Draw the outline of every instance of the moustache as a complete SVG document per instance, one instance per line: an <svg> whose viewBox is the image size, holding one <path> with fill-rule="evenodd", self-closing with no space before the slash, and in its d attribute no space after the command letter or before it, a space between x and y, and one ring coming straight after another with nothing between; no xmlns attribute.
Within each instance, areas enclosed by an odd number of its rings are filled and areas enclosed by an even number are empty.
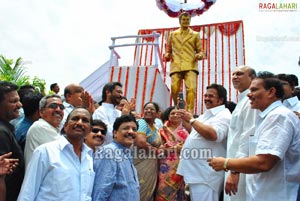
<svg viewBox="0 0 300 201"><path fill-rule="evenodd" d="M84 127L76 124L74 127L75 130L77 127L84 131L86 129Z"/></svg>
<svg viewBox="0 0 300 201"><path fill-rule="evenodd" d="M207 100L203 102L208 103L212 104L212 101L208 100Z"/></svg>
<svg viewBox="0 0 300 201"><path fill-rule="evenodd" d="M102 135L95 135L97 136L93 136L93 139L99 138L102 142L104 140L104 136Z"/></svg>
<svg viewBox="0 0 300 201"><path fill-rule="evenodd" d="M54 111L52 114L53 116L58 115L62 117L63 116L61 112L57 111Z"/></svg>
<svg viewBox="0 0 300 201"><path fill-rule="evenodd" d="M132 137L130 138L134 139L136 138L135 134L129 133L128 133L124 135L125 138Z"/></svg>

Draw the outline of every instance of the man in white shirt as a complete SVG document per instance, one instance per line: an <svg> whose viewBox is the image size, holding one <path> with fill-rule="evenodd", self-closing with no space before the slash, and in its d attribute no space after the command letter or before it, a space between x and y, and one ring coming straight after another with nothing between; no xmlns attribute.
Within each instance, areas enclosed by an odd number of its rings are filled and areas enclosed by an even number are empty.
<svg viewBox="0 0 300 201"><path fill-rule="evenodd" d="M40 114L41 118L37 121L35 121L29 129L27 134L24 152L25 159L25 163L26 167L27 167L30 160L33 152L35 148L42 144L56 140L60 136L59 125L63 118L64 114L64 106L61 99L59 95L54 94L43 97L40 101L39 106Z"/></svg>
<svg viewBox="0 0 300 201"><path fill-rule="evenodd" d="M284 90L283 105L285 106L294 112L299 116L300 116L300 102L298 98L298 97L293 95L294 88L295 88L293 79L290 74L278 74L277 76L280 81L282 82Z"/></svg>
<svg viewBox="0 0 300 201"><path fill-rule="evenodd" d="M209 165L217 171L224 170L230 170L247 174L246 177L246 197L248 201L296 200L297 192L300 179L300 133L299 135L300 122L296 115L282 104L281 100L284 95L283 87L279 79L273 77L269 74L264 73L257 76L252 82L250 86L250 92L248 95L250 102L252 108L262 111L257 118L256 125L256 130L254 134L249 137L249 156L245 158L223 158L221 157L208 159Z"/></svg>
<svg viewBox="0 0 300 201"><path fill-rule="evenodd" d="M93 186L94 178L92 151L88 146L84 144L84 137L90 132L92 117L88 110L84 108L75 108L69 115L64 126L66 136L61 136L58 140L41 145L34 152L32 158L26 170L25 176L18 199L20 201L43 201L47 200L72 201L90 201Z"/></svg>
<svg viewBox="0 0 300 201"><path fill-rule="evenodd" d="M102 92L102 101L101 105L97 108L93 114L93 119L99 119L103 121L107 126L107 131L105 140L103 144L101 145L103 146L112 142L113 140L113 125L116 118L121 116L121 114L129 114L131 110L132 109L128 109L131 103L126 103L121 111L115 108L116 105L119 105L122 98L123 91L122 90L122 84L118 82L109 82L103 87Z"/></svg>
<svg viewBox="0 0 300 201"><path fill-rule="evenodd" d="M300 117L300 102L296 94L294 94L295 86L296 82L298 82L298 77L292 74L279 74L278 73L277 78L280 79L284 89L284 96L282 100L283 101L283 105L290 109L292 111L299 117ZM299 201L300 199L300 185L298 191L298 196L297 201Z"/></svg>
<svg viewBox="0 0 300 201"><path fill-rule="evenodd" d="M254 134L255 130L255 122L257 115L259 111L251 108L250 101L247 96L251 82L256 76L255 70L250 67L246 66L241 66L236 68L232 74L232 83L235 89L239 92L237 105L232 114L227 140L227 152L226 157L231 158L236 158L247 157L248 155L241 154L246 151L247 153L248 149L249 135ZM224 201L230 200L231 201L241 201L246 200L246 187L245 174L240 174L236 172L225 172L225 186Z"/></svg>
<svg viewBox="0 0 300 201"><path fill-rule="evenodd" d="M186 140L181 151L181 156L177 171L177 174L182 175L184 178L185 183L189 185L191 200L194 201L218 201L219 199L220 193L223 187L224 176L224 172L214 172L207 164L206 159L215 156L226 156L226 141L231 115L230 111L225 106L227 99L227 91L223 86L216 84L212 84L207 87L207 90L204 96L205 105L207 110L196 119L194 119L192 113L184 110L180 110L183 120L190 123L191 128L186 128L191 131L190 134ZM186 126L189 125L185 123Z"/></svg>

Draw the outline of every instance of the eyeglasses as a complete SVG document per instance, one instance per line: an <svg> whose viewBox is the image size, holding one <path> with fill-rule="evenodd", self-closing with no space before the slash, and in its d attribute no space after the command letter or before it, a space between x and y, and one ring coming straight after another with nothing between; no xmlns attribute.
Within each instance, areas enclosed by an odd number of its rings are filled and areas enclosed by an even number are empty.
<svg viewBox="0 0 300 201"><path fill-rule="evenodd" d="M106 130L97 128L92 128L92 132L96 134L100 131L102 135L106 135Z"/></svg>
<svg viewBox="0 0 300 201"><path fill-rule="evenodd" d="M64 110L65 108L65 106L63 104L51 103L47 106L47 108L56 109L58 106L60 110Z"/></svg>

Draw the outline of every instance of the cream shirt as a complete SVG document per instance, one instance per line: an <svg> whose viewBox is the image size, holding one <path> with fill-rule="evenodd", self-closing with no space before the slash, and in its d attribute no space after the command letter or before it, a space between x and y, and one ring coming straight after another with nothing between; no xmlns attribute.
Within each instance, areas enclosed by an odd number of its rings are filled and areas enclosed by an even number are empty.
<svg viewBox="0 0 300 201"><path fill-rule="evenodd" d="M49 142L53 141L58 139L60 135L59 129L58 129L54 127L46 121L44 119L40 118L38 121L34 122L30 128L29 128L26 139L25 150L24 148L25 163L26 167L27 167L30 160L35 149L36 148L40 145Z"/></svg>

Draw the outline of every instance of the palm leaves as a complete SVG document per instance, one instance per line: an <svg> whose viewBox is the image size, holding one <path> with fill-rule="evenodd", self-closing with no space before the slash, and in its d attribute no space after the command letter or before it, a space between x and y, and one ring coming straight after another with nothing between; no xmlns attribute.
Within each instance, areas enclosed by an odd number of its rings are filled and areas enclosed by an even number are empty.
<svg viewBox="0 0 300 201"><path fill-rule="evenodd" d="M20 87L20 86L30 84L37 88L41 93L45 93L45 88L46 82L38 77L34 77L34 78L31 84L30 81L30 77L26 75L26 67L24 66L22 58L20 56L14 63L14 60L5 58L3 55L0 55L0 80L12 82L16 84Z"/></svg>

